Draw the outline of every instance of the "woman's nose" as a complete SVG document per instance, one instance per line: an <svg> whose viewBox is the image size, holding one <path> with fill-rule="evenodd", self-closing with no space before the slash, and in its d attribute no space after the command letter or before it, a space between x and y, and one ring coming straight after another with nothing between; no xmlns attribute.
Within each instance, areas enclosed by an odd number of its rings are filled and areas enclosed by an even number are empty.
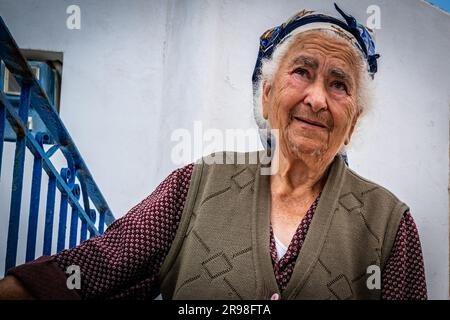
<svg viewBox="0 0 450 320"><path fill-rule="evenodd" d="M327 100L326 89L323 84L319 81L316 80L315 82L310 84L306 90L307 90L306 95L304 101L304 103L311 107L311 108L314 112L318 112L322 110L326 110L327 108Z"/></svg>

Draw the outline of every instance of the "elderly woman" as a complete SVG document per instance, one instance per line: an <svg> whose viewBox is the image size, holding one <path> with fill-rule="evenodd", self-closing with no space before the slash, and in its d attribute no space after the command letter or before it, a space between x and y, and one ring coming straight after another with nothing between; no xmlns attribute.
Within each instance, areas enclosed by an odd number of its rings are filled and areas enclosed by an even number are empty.
<svg viewBox="0 0 450 320"><path fill-rule="evenodd" d="M272 175L264 175L263 171L267 166L263 152L244 154L247 161L256 155L258 162L236 163L237 154L216 154L177 170L164 180L151 195L110 226L104 235L89 240L75 248L11 269L0 285L0 297L65 298L154 298L161 293L164 299L427 299L421 247L416 227L407 206L386 189L358 175L347 167L339 153L350 141L358 121L367 109L369 84L377 69L377 56L370 32L336 6L343 19L303 10L285 23L263 34L253 79L256 117L263 134L263 141L272 156L269 165ZM68 290L65 271L71 264L81 268L81 288ZM227 164L218 164L220 157L228 157Z"/></svg>

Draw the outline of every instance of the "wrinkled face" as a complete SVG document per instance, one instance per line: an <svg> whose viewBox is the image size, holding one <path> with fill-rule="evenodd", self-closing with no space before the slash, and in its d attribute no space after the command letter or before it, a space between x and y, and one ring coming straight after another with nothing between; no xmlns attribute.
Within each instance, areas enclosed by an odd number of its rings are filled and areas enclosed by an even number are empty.
<svg viewBox="0 0 450 320"><path fill-rule="evenodd" d="M333 158L343 145L348 143L352 133L359 114L356 96L358 88L358 71L356 62L359 58L354 52L346 41L333 38L317 31L313 31L299 35L291 45L281 62L272 82L263 84L263 116L269 120L271 128L279 130L279 143L282 153L298 158L305 154L312 154L320 157Z"/></svg>

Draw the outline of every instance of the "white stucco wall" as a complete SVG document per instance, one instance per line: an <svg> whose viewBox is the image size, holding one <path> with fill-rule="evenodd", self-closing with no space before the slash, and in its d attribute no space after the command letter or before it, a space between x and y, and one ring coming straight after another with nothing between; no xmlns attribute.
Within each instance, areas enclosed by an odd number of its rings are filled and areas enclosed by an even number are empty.
<svg viewBox="0 0 450 320"><path fill-rule="evenodd" d="M177 128L192 129L195 120L201 121L203 128L253 128L251 86L251 76L256 56L259 36L265 30L280 23L297 11L307 8L333 12L332 1L257 0L235 1L208 1L204 0L176 1L94 1L80 0L75 2L81 7L81 30L67 30L66 25L66 9L73 1L47 0L0 0L0 13L21 47L64 52L61 106L61 116L116 217L120 217L151 192L158 183L178 165L170 161L171 150L170 135ZM378 50L382 55L376 80L377 91L375 107L364 123L349 153L351 167L364 176L388 188L410 206L420 232L425 258L429 297L435 299L448 299L448 167L450 83L450 64L447 59L450 48L450 16L420 1L412 0L392 1L339 1L342 7L364 22L367 18L366 7L375 4L381 8L381 29L377 31ZM0 186L1 234L5 235L6 212L4 208L9 195L4 173ZM0 242L0 256L7 246L3 236ZM200 156L194 152L193 158Z"/></svg>

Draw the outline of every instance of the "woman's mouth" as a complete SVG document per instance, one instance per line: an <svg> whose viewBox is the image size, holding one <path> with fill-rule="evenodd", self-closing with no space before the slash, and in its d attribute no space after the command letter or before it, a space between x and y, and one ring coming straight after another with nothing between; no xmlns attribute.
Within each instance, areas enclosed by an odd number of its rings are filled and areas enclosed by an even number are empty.
<svg viewBox="0 0 450 320"><path fill-rule="evenodd" d="M321 122L307 118L298 116L294 116L293 118L297 121L298 121L303 124L307 124L305 125L321 128L326 129L327 127L326 125Z"/></svg>

